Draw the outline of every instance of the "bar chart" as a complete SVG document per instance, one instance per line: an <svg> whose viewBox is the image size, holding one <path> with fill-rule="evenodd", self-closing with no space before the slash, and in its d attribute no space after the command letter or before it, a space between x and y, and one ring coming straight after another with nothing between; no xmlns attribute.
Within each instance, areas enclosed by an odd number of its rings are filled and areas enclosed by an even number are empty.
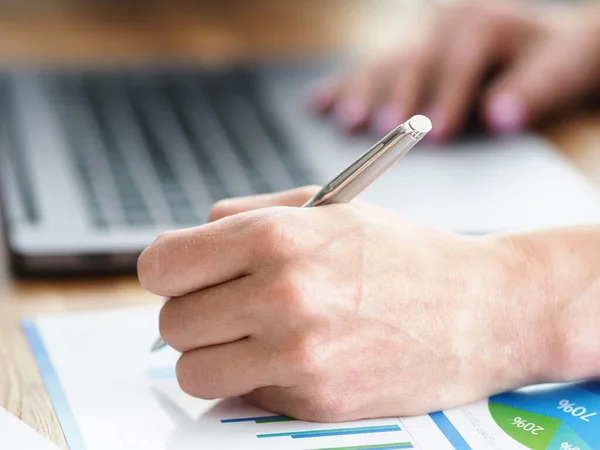
<svg viewBox="0 0 600 450"><path fill-rule="evenodd" d="M216 408L202 415L202 421L206 423L218 423L218 427L210 426L210 434L214 433L215 439L219 436L254 444L258 448L317 450L378 450L411 449L416 447L408 433L397 418L373 419L346 423L328 424L306 422L282 415L269 413L253 407L240 400L219 402ZM154 382L176 384L176 372L173 364L149 366L145 371L146 378ZM203 439L208 438L207 430L203 430Z"/></svg>
<svg viewBox="0 0 600 450"><path fill-rule="evenodd" d="M320 424L300 421L281 415L261 415L257 416L233 417L220 419L220 423L226 427L234 427L238 425L243 425L246 432L251 433L253 438L265 443L271 442L275 445L288 448L290 443L302 441L302 449L315 450L343 450L410 449L415 448L408 433L402 429L400 422L396 418L364 421L341 424ZM356 442L359 438L361 443Z"/></svg>
<svg viewBox="0 0 600 450"><path fill-rule="evenodd" d="M301 439L317 437L339 436L365 434L395 432L400 431L400 427L397 425L383 426L356 427L342 428L331 428L323 430L318 430L296 431L277 433L257 434L257 438L270 438L289 437L293 439Z"/></svg>

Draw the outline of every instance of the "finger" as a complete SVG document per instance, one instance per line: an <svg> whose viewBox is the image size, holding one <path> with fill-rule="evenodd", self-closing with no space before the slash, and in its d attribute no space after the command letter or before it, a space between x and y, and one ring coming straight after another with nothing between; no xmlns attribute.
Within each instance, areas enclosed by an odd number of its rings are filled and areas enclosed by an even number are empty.
<svg viewBox="0 0 600 450"><path fill-rule="evenodd" d="M335 111L338 121L343 128L352 132L363 129L369 122L373 113L378 106L382 97L390 88L390 83L392 78L395 74L394 68L394 61L391 59L382 59L374 63L367 64L364 69L357 71L355 75L350 78L341 94L335 107Z"/></svg>
<svg viewBox="0 0 600 450"><path fill-rule="evenodd" d="M215 221L225 217L247 211L274 206L291 206L300 207L314 195L319 191L320 187L316 186L307 186L275 193L228 199L222 200L216 203L209 214L209 221Z"/></svg>
<svg viewBox="0 0 600 450"><path fill-rule="evenodd" d="M448 21L443 15L439 14L420 32L422 33L410 46L404 53L396 64L394 72L394 78L390 81L389 98L383 102L375 116L373 126L376 132L380 134L386 134L413 115L419 112L426 99L426 94L436 65L436 61L441 51L442 35L446 34L445 29L449 27Z"/></svg>
<svg viewBox="0 0 600 450"><path fill-rule="evenodd" d="M391 96L392 100L381 110L376 119L376 129L382 133L388 132L402 122L419 111L426 99L426 92L431 80L431 74L434 69L437 51L435 42L423 42L405 58L396 80Z"/></svg>
<svg viewBox="0 0 600 450"><path fill-rule="evenodd" d="M252 339L245 339L237 342L194 350L182 354L177 364L177 379L182 389L191 396L207 399L225 398L242 395L265 386L278 384L281 378L279 365L275 363L274 358L265 348Z"/></svg>
<svg viewBox="0 0 600 450"><path fill-rule="evenodd" d="M138 278L143 287L151 293L165 297L177 297L251 274L258 267L264 265L265 260L273 261L277 259L270 244L276 242L281 233L282 222L274 216L274 211L256 211L225 218L222 220L197 227L164 233L142 252L138 260Z"/></svg>
<svg viewBox="0 0 600 450"><path fill-rule="evenodd" d="M573 45L571 41L568 46L559 42L554 42L533 49L518 60L510 71L506 73L491 86L484 100L484 118L489 129L496 134L511 134L521 131L527 126L581 97L590 87L596 78L595 68L590 66L591 57L583 52L573 51Z"/></svg>
<svg viewBox="0 0 600 450"><path fill-rule="evenodd" d="M186 295L181 297L173 298L162 307L159 318L160 333L165 342L179 352L185 352L193 349L215 345L230 343L247 337L258 331L262 327L254 300L261 295L262 290L256 277L248 276Z"/></svg>
<svg viewBox="0 0 600 450"><path fill-rule="evenodd" d="M293 390L287 387L269 386L254 390L244 395L243 399L247 402L262 409L278 414L283 414L290 417L299 418L298 403L300 403L297 398L293 395Z"/></svg>
<svg viewBox="0 0 600 450"><path fill-rule="evenodd" d="M501 57L502 37L501 31L496 24L486 18L465 23L463 27L456 30L451 41L445 51L436 82L437 86L431 104L431 118L434 125L429 138L436 141L445 141L454 137L464 125L477 94L477 90L488 69L499 61Z"/></svg>
<svg viewBox="0 0 600 450"><path fill-rule="evenodd" d="M338 422L349 420L345 417L345 412L340 411L335 406L343 403L334 398L319 398L315 393L305 392L302 394L302 389L276 386L269 386L257 389L243 396L243 399L249 403L258 407L274 413L281 414L301 420L320 422ZM309 386L309 390L318 391L314 386Z"/></svg>
<svg viewBox="0 0 600 450"><path fill-rule="evenodd" d="M344 90L348 80L348 76L343 76L333 77L315 82L309 87L307 95L310 107L317 113L327 113L333 108Z"/></svg>

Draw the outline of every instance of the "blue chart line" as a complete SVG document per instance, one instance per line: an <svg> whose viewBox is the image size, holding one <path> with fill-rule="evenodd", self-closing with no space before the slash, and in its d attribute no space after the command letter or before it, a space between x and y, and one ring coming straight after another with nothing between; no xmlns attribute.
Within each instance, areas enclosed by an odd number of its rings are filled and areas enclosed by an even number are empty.
<svg viewBox="0 0 600 450"><path fill-rule="evenodd" d="M443 412L436 412L429 415L434 422L442 432L451 444L456 450L472 450L459 432L454 426Z"/></svg>
<svg viewBox="0 0 600 450"><path fill-rule="evenodd" d="M257 434L257 438L266 438L289 437L293 439L339 436L350 435L367 434L389 432L395 432L402 431L398 425L384 425L382 426L358 427L317 430L285 432L281 433L261 434Z"/></svg>
<svg viewBox="0 0 600 450"><path fill-rule="evenodd" d="M295 420L287 417L288 416L278 415L270 415L268 416L248 417L242 418L222 419L220 422L224 424L231 423L254 422L258 424L263 423L280 422L287 421L291 421Z"/></svg>
<svg viewBox="0 0 600 450"><path fill-rule="evenodd" d="M162 367L152 367L146 370L146 374L148 378L156 380L172 379L176 378L176 370L174 366L166 366Z"/></svg>
<svg viewBox="0 0 600 450"><path fill-rule="evenodd" d="M365 445L361 445L338 447L333 447L317 449L311 449L314 450L391 450L414 449L413 445L409 442L396 442L398 443L381 444Z"/></svg>
<svg viewBox="0 0 600 450"><path fill-rule="evenodd" d="M67 398L46 348L40 335L36 325L33 321L25 320L22 323L22 327L30 346L39 370L65 435L69 447L74 450L86 450L86 445Z"/></svg>

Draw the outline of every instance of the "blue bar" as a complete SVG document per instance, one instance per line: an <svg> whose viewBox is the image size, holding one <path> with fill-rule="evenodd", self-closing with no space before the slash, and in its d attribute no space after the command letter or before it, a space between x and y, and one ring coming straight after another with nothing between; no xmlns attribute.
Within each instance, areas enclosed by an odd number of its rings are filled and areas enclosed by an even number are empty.
<svg viewBox="0 0 600 450"><path fill-rule="evenodd" d="M275 419L280 419L287 418L287 416L279 415L271 415L269 416L265 416L253 417L243 418L225 419L221 420L221 423L225 424L226 423L230 423L249 422L258 420Z"/></svg>
<svg viewBox="0 0 600 450"><path fill-rule="evenodd" d="M411 449L415 448L411 445L400 445L398 446L390 446L382 448L383 447L371 447L365 448L362 450L396 450Z"/></svg>
<svg viewBox="0 0 600 450"><path fill-rule="evenodd" d="M174 366L169 366L167 367L152 367L146 370L146 374L148 378L156 380L176 378L176 370Z"/></svg>
<svg viewBox="0 0 600 450"><path fill-rule="evenodd" d="M364 429L340 431L333 430L322 432L309 433L301 434L291 434L292 439L301 439L306 438L325 437L338 436L349 435L368 434L388 432L392 432L401 431L398 425L392 425L394 426L383 427L368 429Z"/></svg>
<svg viewBox="0 0 600 450"><path fill-rule="evenodd" d="M67 397L55 371L50 357L34 322L25 319L22 323L22 328L27 339L47 391L52 402L52 404L58 418L69 448L73 450L86 450L86 445L69 403Z"/></svg>
<svg viewBox="0 0 600 450"><path fill-rule="evenodd" d="M381 449L381 447L371 447L371 450L394 450L407 449L411 449L415 448L411 445L401 445L403 446L398 446L388 447L384 449ZM370 449L365 449L368 450Z"/></svg>
<svg viewBox="0 0 600 450"><path fill-rule="evenodd" d="M429 415L434 422L442 432L451 444L456 450L472 450L470 446L466 442L462 436L450 421L444 413L440 411Z"/></svg>
<svg viewBox="0 0 600 450"><path fill-rule="evenodd" d="M337 447L331 447L316 449L311 450L389 450L410 449L414 449L413 445L409 442L397 442L399 443L381 444L372 444L351 446Z"/></svg>

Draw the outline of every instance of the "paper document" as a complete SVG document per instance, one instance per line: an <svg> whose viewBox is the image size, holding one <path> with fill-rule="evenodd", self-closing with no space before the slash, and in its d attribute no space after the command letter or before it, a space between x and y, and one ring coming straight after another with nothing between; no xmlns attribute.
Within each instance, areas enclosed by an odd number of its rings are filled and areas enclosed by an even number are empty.
<svg viewBox="0 0 600 450"><path fill-rule="evenodd" d="M58 450L60 448L14 416L5 409L0 406L0 449L5 450Z"/></svg>
<svg viewBox="0 0 600 450"><path fill-rule="evenodd" d="M71 450L99 450L274 449L333 450L418 449L437 450L494 449L585 450L600 449L600 382L536 387L496 396L464 407L418 417L374 419L347 423L326 424L298 421L249 406L239 399L205 401L185 395L177 384L174 367L178 354L171 349L151 355L148 347L157 335L158 306L129 309L46 316L24 321L24 328Z"/></svg>

